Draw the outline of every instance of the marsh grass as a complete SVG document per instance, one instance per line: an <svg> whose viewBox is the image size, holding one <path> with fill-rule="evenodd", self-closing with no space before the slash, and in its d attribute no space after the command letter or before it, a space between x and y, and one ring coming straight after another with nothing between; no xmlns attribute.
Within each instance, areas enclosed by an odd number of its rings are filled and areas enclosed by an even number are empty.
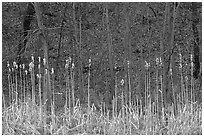
<svg viewBox="0 0 204 137"><path fill-rule="evenodd" d="M8 64L9 72L8 76L9 84L9 95L7 98L3 93L2 126L2 134L7 135L69 135L73 134L82 135L92 134L105 135L178 135L194 135L202 134L202 109L201 105L193 100L193 88L191 87L190 95L189 95L187 86L185 80L181 79L183 90L179 96L174 95L174 102L168 106L164 107L164 103L162 91L162 78L157 70L156 79L156 89L151 98L150 79L148 68L146 71L145 83L145 100L140 99L137 95L134 99L130 86L121 91L120 91L116 81L115 89L115 93L112 101L112 105L108 107L103 96L99 98L95 91L88 86L86 100L87 98L86 104L82 104L76 97L74 93L74 69L73 65L67 65L66 86L64 93L59 93L55 91L54 74L54 69L51 69L51 84L47 84L47 76L48 71L41 66L40 57L39 59L37 81L37 85L33 84L34 70L33 72L28 73L23 66L20 76L22 82L17 83L17 74L15 71L15 66L11 68ZM47 108L46 99L47 91L51 89L52 98L51 103L51 113ZM131 84L130 73L128 68L127 82L129 86ZM16 99L17 94L15 93L19 90L20 96ZM89 71L88 81L88 85L90 84L90 73ZM6 105L6 101L9 101L10 105ZM171 87L175 90L178 90L173 86ZM128 89L128 96L125 95ZM18 84L20 84L21 88L18 88ZM60 105L57 101L62 101ZM145 101L145 106L143 106L143 101Z"/></svg>

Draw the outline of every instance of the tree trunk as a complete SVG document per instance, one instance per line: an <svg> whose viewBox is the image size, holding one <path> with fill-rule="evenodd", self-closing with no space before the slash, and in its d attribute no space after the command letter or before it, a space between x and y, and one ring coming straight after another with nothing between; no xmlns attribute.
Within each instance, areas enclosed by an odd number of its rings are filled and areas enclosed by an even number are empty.
<svg viewBox="0 0 204 137"><path fill-rule="evenodd" d="M59 75L58 74L60 67L60 62L61 48L62 41L63 35L62 33L64 28L64 24L66 21L65 20L66 14L65 16L67 9L68 5L67 7L67 3L66 3L63 15L64 18L62 19L60 29L59 40L58 44L59 42L58 46L59 44L57 53L58 55L57 56L56 63L55 78L55 79L59 80Z"/></svg>
<svg viewBox="0 0 204 137"><path fill-rule="evenodd" d="M160 47L161 49L161 53L164 53L160 56L162 56L162 60L163 74L163 89L162 89L164 100L163 99L164 103L164 106L166 106L167 94L168 87L167 84L168 86L168 81L167 77L168 73L168 66L167 68L168 61L167 63L168 58L166 58L165 50L168 50L167 54L168 52L169 54L169 52L168 48L165 47L165 43L164 42L165 38L166 22L169 15L170 5L170 3L166 3L165 10L165 19L163 29L163 33L160 34L162 34L161 39Z"/></svg>
<svg viewBox="0 0 204 137"><path fill-rule="evenodd" d="M170 60L169 63L170 61L168 72L169 70L168 76L168 80L166 81L170 80L168 91L167 96L167 100L168 98L169 102L174 104L174 115L177 115L178 110L177 105L177 92L179 92L175 90L174 85L174 84L178 84L173 81L174 78L175 80L177 76L176 75L176 71L175 71L176 69L175 62L174 49L176 45L174 43L174 33L175 33L174 29L175 25L175 21L177 14L177 8L179 7L176 7L176 3L174 3L173 10L173 19L172 23L171 36L170 46L172 50L169 56L170 56ZM170 72L170 69L172 69L172 72ZM171 79L172 77L173 79Z"/></svg>
<svg viewBox="0 0 204 137"><path fill-rule="evenodd" d="M106 103L111 104L112 101L111 101L113 98L115 90L115 74L113 70L114 69L112 53L113 53L112 46L111 34L109 21L108 8L108 3L106 3L106 17L107 33L107 37L108 35L107 39L109 52L108 56L109 54L109 66L111 75L108 81L108 90L109 94L107 98L106 96Z"/></svg>
<svg viewBox="0 0 204 137"><path fill-rule="evenodd" d="M166 97L165 95L167 94L165 94L166 88L166 84L167 80L166 73L167 70L165 58L165 49L166 49L164 45L165 34L166 30L166 24L169 8L169 3L166 3L165 6L165 15L163 23L163 30L161 31L160 42L160 56L158 57L161 57L161 61L163 61L159 63L162 63L162 69L161 71L162 81L161 85L162 84L161 90L162 90L161 96ZM159 116L161 116L162 112L162 107L166 106L165 105L165 99L167 98L163 99L165 98L161 98L161 101L158 101L162 103L159 103Z"/></svg>
<svg viewBox="0 0 204 137"><path fill-rule="evenodd" d="M73 12L74 28L74 34L76 51L77 61L78 65L77 63L78 69L77 68L78 73L78 77L79 85L80 101L83 102L84 102L84 87L83 82L82 67L82 63L81 58L82 60L81 47L81 18L80 21L80 38L78 42L77 31L78 33L76 18L75 7L75 3L73 3Z"/></svg>
<svg viewBox="0 0 204 137"><path fill-rule="evenodd" d="M199 59L200 55L199 51L200 53L200 47L199 49L200 42L199 37L198 30L197 26L199 22L199 17L197 9L198 3L196 2L192 2L192 8L191 6L192 12L192 27L194 40L193 47L194 63L193 77L196 79L198 79L198 78L200 71L200 61Z"/></svg>
<svg viewBox="0 0 204 137"><path fill-rule="evenodd" d="M30 29L30 25L34 17L33 17L35 13L34 7L32 3L30 1L27 6L27 8L24 14L23 19L23 39L18 46L17 55L17 62L18 64L22 64L23 63L22 59L22 55L25 51L26 49L26 45L28 40L27 36L28 38L28 32Z"/></svg>
<svg viewBox="0 0 204 137"><path fill-rule="evenodd" d="M45 69L47 69L47 77L46 75L47 80L45 85L48 87L44 88L48 90L43 92L46 92L46 99L44 100L44 104L45 102L47 107L48 113L51 112L51 88L49 68L48 57L48 46L45 34L45 27L42 22L41 12L39 8L39 4L37 3L34 4L34 5L36 13L38 26L41 31L41 33L39 35L41 42L42 40L43 45L44 55L44 59L46 60L45 65Z"/></svg>
<svg viewBox="0 0 204 137"><path fill-rule="evenodd" d="M128 81L129 78L131 82L131 74L127 72L130 72L129 66L131 66L131 45L129 37L129 13L128 9L129 5L128 3L125 3L124 8L124 12L123 10L124 14L125 21L124 23L125 27L124 36L125 36L124 41L124 47L127 47L125 52L126 56L126 59L124 64L125 66L125 73L127 77L126 76L125 84L126 86L125 101L126 105L128 102L128 98L130 93L129 93L131 89L130 90L131 85ZM128 67L128 63L129 61L129 65Z"/></svg>

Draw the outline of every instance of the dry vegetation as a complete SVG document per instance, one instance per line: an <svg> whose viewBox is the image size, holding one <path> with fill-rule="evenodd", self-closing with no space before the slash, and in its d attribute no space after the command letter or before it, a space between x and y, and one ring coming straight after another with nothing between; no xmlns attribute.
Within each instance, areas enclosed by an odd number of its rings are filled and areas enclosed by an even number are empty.
<svg viewBox="0 0 204 137"><path fill-rule="evenodd" d="M148 85L145 85L147 90L146 89L145 107L141 102L143 101L137 98L136 100L129 99L128 103L125 103L125 90L121 90L115 91L117 96L113 98L112 105L104 103L105 102L104 95L99 95L92 89L86 90L87 96L85 97L87 101L82 103L75 97L73 87L74 83L71 76L74 68L69 65L69 61L67 61L67 66L64 66L66 70L70 69L70 73L67 76L65 92L56 92L53 81L50 82L49 86L46 86L47 71L44 72L38 71L38 84L32 83L35 78L33 62L30 63L29 73L24 69L24 65L20 66L20 74L17 74L18 67L14 61L14 66L8 65L10 74L8 74L9 84L9 97L3 96L2 125L2 133L5 135L41 135L43 134L58 135L77 134L82 135L89 134L112 135L136 135L134 134L143 135L154 135L156 134L161 135L165 134L170 135L185 135L202 134L202 106L196 102L193 102L193 91L187 93L184 87L184 89L181 96L176 96L177 103L175 103L165 108L164 109L162 96L155 96L154 101L151 101L151 97L147 97L150 95ZM46 98L47 88L52 90L51 109L48 105ZM54 73L53 68L51 72L51 80ZM38 70L41 67L39 64ZM5 104L10 104L9 106Z"/></svg>

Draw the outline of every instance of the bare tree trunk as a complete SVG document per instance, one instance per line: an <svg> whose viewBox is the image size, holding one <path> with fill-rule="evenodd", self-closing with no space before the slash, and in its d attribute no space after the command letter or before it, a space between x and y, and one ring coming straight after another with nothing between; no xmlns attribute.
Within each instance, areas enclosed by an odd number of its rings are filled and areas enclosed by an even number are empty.
<svg viewBox="0 0 204 137"><path fill-rule="evenodd" d="M176 3L174 3L173 10L173 19L172 23L171 36L170 46L172 50L172 52L170 56L170 62L169 71L170 81L170 85L169 89L170 89L167 95L168 97L172 97L170 101L170 103L173 102L174 104L174 115L177 115L178 110L177 105L177 92L178 92L180 91L176 91L175 88L174 84L176 84L173 80L174 78L175 80L177 76L176 75L175 62L174 49L176 45L174 43L174 36L175 30L174 32L175 24L175 20L177 16L177 11L178 5L176 8ZM172 77L173 79L170 78Z"/></svg>
<svg viewBox="0 0 204 137"><path fill-rule="evenodd" d="M128 63L129 61L129 66L131 66L132 62L131 63L132 58L131 60L132 56L131 57L132 53L131 55L132 51L131 50L131 45L129 37L129 13L128 6L129 8L129 3L125 3L124 8L124 12L123 10L124 14L125 22L124 21L125 28L124 37L125 35L124 42L124 47L128 47L125 53L126 55L125 70L125 72L127 76L125 82L126 88L127 90L125 94L125 101L126 105L128 102L128 98L131 91L130 92L131 88L130 90L131 86L129 82L128 84L128 80L129 78L131 82L131 78L130 69L128 69L132 67L128 67Z"/></svg>
<svg viewBox="0 0 204 137"><path fill-rule="evenodd" d="M166 106L166 102L167 98L166 93L168 86L167 88L168 83L167 76L168 70L166 59L166 54L164 53L167 48L165 46L164 39L165 39L166 23L169 13L170 3L166 3L165 10L165 16L163 28L163 32L161 34L160 49L161 53L160 54L162 59L163 75L163 80L162 87L163 85L162 93L164 98L162 102L164 101L164 106Z"/></svg>
<svg viewBox="0 0 204 137"><path fill-rule="evenodd" d="M82 21L80 16L80 27L79 32L80 30L79 34L79 38L80 36L79 41L79 52L78 50L79 54L79 65L80 69L79 73L80 85L80 90L81 92L79 93L82 93L81 96L83 102L83 98L85 93L83 92L85 92L84 88L84 84L83 73L82 74L83 70L82 61L83 60L82 53L82 47L81 49L82 41Z"/></svg>
<svg viewBox="0 0 204 137"><path fill-rule="evenodd" d="M62 37L63 37L62 33L64 28L63 29L65 21L65 16L68 5L67 7L67 3L66 3L63 15L64 18L62 19L60 29L59 40L58 44L59 43L57 56L56 63L56 67L55 74L57 81L59 78L58 72L60 68L60 63L59 65L60 59L61 49Z"/></svg>
<svg viewBox="0 0 204 137"><path fill-rule="evenodd" d="M39 35L41 42L42 40L43 45L44 55L44 59L46 60L45 65L45 69L47 69L47 79L46 83L47 81L46 85L47 87L45 88L48 90L43 92L47 92L46 99L47 101L44 100L46 104L48 111L48 113L51 112L51 92L50 77L49 69L48 56L48 49L47 45L48 46L45 33L45 27L42 22L41 12L39 8L39 4L37 3L34 4L34 5L36 13L38 26L41 31L41 33Z"/></svg>
<svg viewBox="0 0 204 137"><path fill-rule="evenodd" d="M109 97L106 97L106 103L110 104L112 103L110 103L114 95L115 89L115 74L113 70L114 68L113 61L112 52L113 54L112 45L111 34L109 22L108 7L108 3L106 3L106 17L107 33L108 37L107 39L109 52L108 56L109 54L109 63L110 71L111 75L108 81L109 85L108 83L108 89L109 91L107 92L111 93L107 96Z"/></svg>
<svg viewBox="0 0 204 137"><path fill-rule="evenodd" d="M199 22L199 18L197 9L198 3L196 2L192 2L192 8L191 6L192 12L192 27L194 39L193 49L194 61L194 69L193 76L195 79L199 79L198 78L200 71L200 58L199 60L200 54L200 47L199 49L200 42L199 37L198 30L197 26Z"/></svg>
<svg viewBox="0 0 204 137"><path fill-rule="evenodd" d="M82 75L83 77L82 72L82 63L81 58L82 60L81 48L81 18L80 21L80 38L79 40L80 42L78 42L77 31L78 33L77 26L76 18L75 14L76 16L75 9L75 3L73 3L73 14L74 26L75 32L74 34L76 45L75 44L76 50L77 61L78 65L77 64L78 68L78 72L79 76L78 75L79 84L80 100L82 102L84 102L84 94L85 96L84 91L83 79Z"/></svg>
<svg viewBox="0 0 204 137"><path fill-rule="evenodd" d="M30 25L34 17L35 11L33 4L30 1L27 5L27 7L23 17L23 39L18 46L17 55L17 62L18 64L22 64L22 54L25 52L28 39L28 32L30 29Z"/></svg>

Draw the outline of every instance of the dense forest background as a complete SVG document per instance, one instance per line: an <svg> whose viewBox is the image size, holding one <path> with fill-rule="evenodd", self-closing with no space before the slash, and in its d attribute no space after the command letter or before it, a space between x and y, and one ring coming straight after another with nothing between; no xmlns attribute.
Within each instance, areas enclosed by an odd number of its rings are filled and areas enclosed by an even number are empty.
<svg viewBox="0 0 204 137"><path fill-rule="evenodd" d="M65 68L66 60L71 57L71 61L74 65L74 79L76 95L82 102L85 100L88 83L87 77L90 71L90 88L99 95L105 97L105 102L110 104L113 97L116 83L118 85L117 90L126 89L127 93L126 96L131 93L132 99L137 98L144 98L145 84L147 71L150 76L150 94L154 95L157 72L163 77L163 82L159 88L164 96L166 102L172 103L172 92L171 86L173 82L174 87L178 87L182 76L185 82L186 76L190 76L186 81L194 80L195 86L195 100L202 102L201 90L202 71L201 67L202 59L202 3L118 3L92 3L8 3L2 3L2 74L3 92L6 96L8 92L8 74L7 61L11 63L15 61L19 64L25 63L26 69L31 61L31 55L35 56L35 66L38 66L38 57L49 59L46 67L50 70L54 67L55 75L55 88L56 92L63 92L65 89ZM193 77L191 77L191 55L193 55L193 61L194 65L193 72ZM173 79L169 76L172 69ZM88 60L91 59L90 66ZM182 68L178 66L182 63Z"/></svg>

